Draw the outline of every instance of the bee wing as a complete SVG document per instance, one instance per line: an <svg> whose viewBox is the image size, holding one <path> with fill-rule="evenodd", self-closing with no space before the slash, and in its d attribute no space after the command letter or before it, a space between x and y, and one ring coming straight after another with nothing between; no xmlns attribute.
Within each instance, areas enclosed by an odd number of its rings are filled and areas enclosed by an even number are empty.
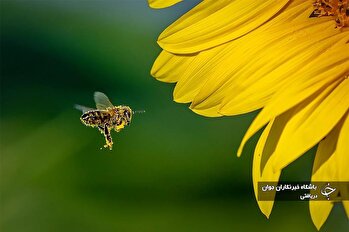
<svg viewBox="0 0 349 232"><path fill-rule="evenodd" d="M95 92L94 95L94 100L96 104L97 109L103 110L107 108L108 107L113 107L113 104L111 103L109 99L104 93L100 92Z"/></svg>
<svg viewBox="0 0 349 232"><path fill-rule="evenodd" d="M73 106L78 110L82 111L84 113L88 111L95 110L95 109L88 107L76 104Z"/></svg>

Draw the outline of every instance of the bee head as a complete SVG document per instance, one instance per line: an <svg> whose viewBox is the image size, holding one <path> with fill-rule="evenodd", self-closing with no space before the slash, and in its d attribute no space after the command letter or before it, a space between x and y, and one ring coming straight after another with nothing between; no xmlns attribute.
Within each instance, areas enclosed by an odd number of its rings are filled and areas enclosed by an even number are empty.
<svg viewBox="0 0 349 232"><path fill-rule="evenodd" d="M126 106L122 106L122 109L123 113L122 113L124 118L126 119L128 125L131 121L133 112L130 107Z"/></svg>

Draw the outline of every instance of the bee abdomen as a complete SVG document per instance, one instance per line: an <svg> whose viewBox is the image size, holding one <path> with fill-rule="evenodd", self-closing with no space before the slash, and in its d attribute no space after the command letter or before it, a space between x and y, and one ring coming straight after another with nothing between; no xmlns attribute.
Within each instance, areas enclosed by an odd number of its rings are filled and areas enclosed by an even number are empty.
<svg viewBox="0 0 349 232"><path fill-rule="evenodd" d="M80 117L80 118L83 123L88 126L97 126L105 124L108 120L108 115L103 113L104 112L96 111L89 111L85 113Z"/></svg>

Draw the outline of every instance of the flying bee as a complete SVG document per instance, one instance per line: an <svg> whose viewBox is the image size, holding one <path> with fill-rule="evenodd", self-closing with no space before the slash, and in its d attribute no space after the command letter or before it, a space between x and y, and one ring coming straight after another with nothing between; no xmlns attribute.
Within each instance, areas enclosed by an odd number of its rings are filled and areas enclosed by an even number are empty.
<svg viewBox="0 0 349 232"><path fill-rule="evenodd" d="M122 105L116 106L113 105L105 94L101 92L94 92L94 100L96 104L96 109L91 108L79 105L75 105L75 108L82 111L83 113L80 119L83 124L87 126L93 127L97 127L100 132L104 135L106 143L104 147L112 150L113 143L110 131L113 129L117 132L120 132L125 126L130 124L132 117L134 113L141 113L145 111L132 111L130 107Z"/></svg>

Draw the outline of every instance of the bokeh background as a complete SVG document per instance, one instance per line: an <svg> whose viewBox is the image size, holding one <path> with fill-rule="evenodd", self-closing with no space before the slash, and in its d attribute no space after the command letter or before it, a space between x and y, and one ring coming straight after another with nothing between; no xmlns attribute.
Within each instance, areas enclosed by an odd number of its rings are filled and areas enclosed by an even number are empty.
<svg viewBox="0 0 349 232"><path fill-rule="evenodd" d="M216 118L206 118L192 113L187 105L174 103L172 99L173 85L156 81L149 74L152 64L160 50L156 43L157 36L168 25L199 1L188 1L164 10L149 9L145 0L40 0L1 0L1 186L1 232L68 231L222 231L316 231L311 221L307 202L277 202L268 221L260 211L254 199L251 178L252 154L258 135L249 142L241 158L237 158L235 154L243 135L257 112L234 117ZM72 107L76 103L93 106L93 92L98 90L106 93L115 104L126 104L137 110L146 109L146 114L134 116L132 124L120 133L113 133L115 145L112 151L99 149L105 142L98 130L83 126L79 121L80 113ZM314 151L310 152L285 169L281 180L309 181ZM348 223L342 205L336 205L321 231L348 231Z"/></svg>

